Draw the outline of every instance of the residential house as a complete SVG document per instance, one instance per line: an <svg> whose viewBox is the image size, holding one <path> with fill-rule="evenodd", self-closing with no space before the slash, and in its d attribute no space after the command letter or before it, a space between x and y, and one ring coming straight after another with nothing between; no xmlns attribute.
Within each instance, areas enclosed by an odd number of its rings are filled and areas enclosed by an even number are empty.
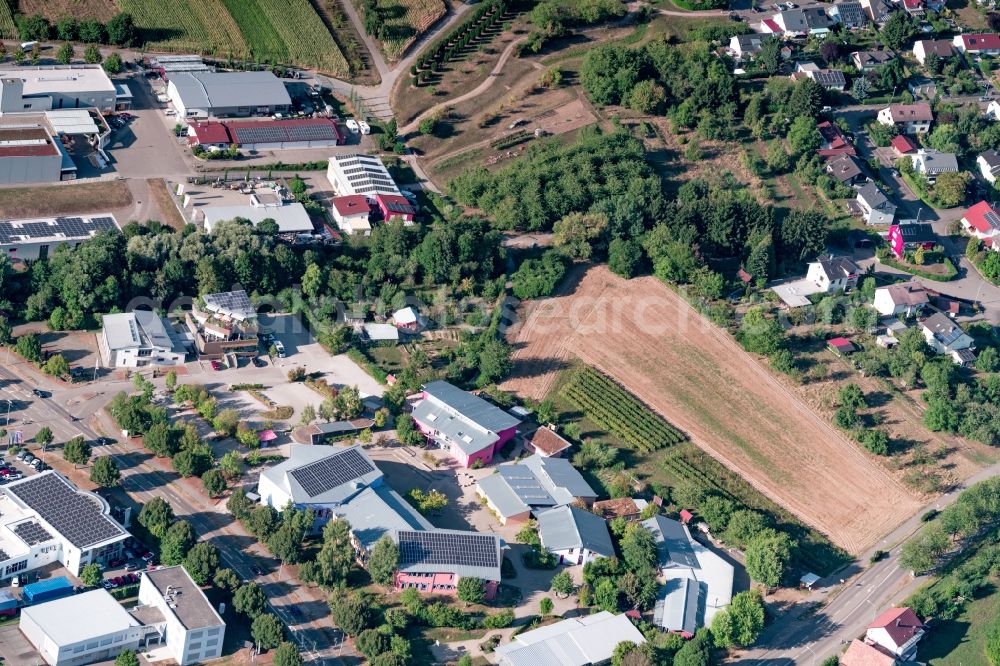
<svg viewBox="0 0 1000 666"><path fill-rule="evenodd" d="M399 556L394 581L394 590L414 589L427 594L456 594L459 581L465 577L477 578L483 581L486 599L493 599L499 586L504 544L497 534L443 529L429 530L394 530L391 536L397 545Z"/></svg>
<svg viewBox="0 0 1000 666"><path fill-rule="evenodd" d="M858 277L861 273L861 269L849 258L844 256L831 256L827 259L821 258L814 262L809 263L807 273L806 280L815 284L819 287L819 291L827 293L838 290L848 291L856 286Z"/></svg>
<svg viewBox="0 0 1000 666"><path fill-rule="evenodd" d="M376 194L375 199L376 205L381 212L383 220L388 221L395 219L401 220L405 226L409 226L413 224L414 219L416 212L416 207L404 195L380 194Z"/></svg>
<svg viewBox="0 0 1000 666"><path fill-rule="evenodd" d="M860 640L853 639L844 654L840 657L839 666L895 666L899 663L895 657L879 646L870 644Z"/></svg>
<svg viewBox="0 0 1000 666"><path fill-rule="evenodd" d="M228 354L235 354L243 356L252 356L257 354L259 342L258 338L257 313L245 290L234 291L203 295L185 314L185 323L200 356L204 358L219 359Z"/></svg>
<svg viewBox="0 0 1000 666"><path fill-rule="evenodd" d="M983 178L992 184L996 184L997 176L1000 172L1000 153L993 149L989 149L980 154L977 159L977 164Z"/></svg>
<svg viewBox="0 0 1000 666"><path fill-rule="evenodd" d="M339 229L349 235L370 236L372 228L370 221L371 208L365 195L355 194L357 195L335 196L330 201L332 215Z"/></svg>
<svg viewBox="0 0 1000 666"><path fill-rule="evenodd" d="M988 104L985 111L984 110L984 115L988 118L995 121L1000 119L1000 103L996 100L991 100Z"/></svg>
<svg viewBox="0 0 1000 666"><path fill-rule="evenodd" d="M987 201L982 201L969 208L961 220L964 230L972 236L980 240L993 249L1000 249L993 244L1000 233L1000 216Z"/></svg>
<svg viewBox="0 0 1000 666"><path fill-rule="evenodd" d="M936 40L926 39L928 40L919 40L914 43L913 50L913 55L921 65L925 65L927 56L933 54L942 59L947 59L955 56L955 51L952 42L946 39Z"/></svg>
<svg viewBox="0 0 1000 666"><path fill-rule="evenodd" d="M569 504L538 513L538 533L542 547L559 558L559 563L571 566L583 565L602 557L615 557L615 551L605 519L586 510Z"/></svg>
<svg viewBox="0 0 1000 666"><path fill-rule="evenodd" d="M410 333L414 333L418 332L426 326L426 320L414 306L407 306L394 312L392 316L392 322L397 328L405 330Z"/></svg>
<svg viewBox="0 0 1000 666"><path fill-rule="evenodd" d="M544 457L556 457L560 456L571 447L571 443L562 437L551 428L542 426L524 440L524 448L528 451Z"/></svg>
<svg viewBox="0 0 1000 666"><path fill-rule="evenodd" d="M892 140L890 145L894 150L896 155L899 156L907 155L916 151L917 147L910 138L904 135L896 135Z"/></svg>
<svg viewBox="0 0 1000 666"><path fill-rule="evenodd" d="M924 16L926 12L926 6L924 0L902 0L904 11L911 16L916 18L920 18Z"/></svg>
<svg viewBox="0 0 1000 666"><path fill-rule="evenodd" d="M838 2L827 8L827 14L836 22L850 29L864 27L868 21L865 11L860 2L853 0L847 0L842 2Z"/></svg>
<svg viewBox="0 0 1000 666"><path fill-rule="evenodd" d="M764 37L765 36L758 33L753 33L742 35L735 35L731 38L728 49L734 58L741 61L750 59L760 51Z"/></svg>
<svg viewBox="0 0 1000 666"><path fill-rule="evenodd" d="M893 104L879 111L877 118L878 122L885 125L896 125L899 130L906 134L927 133L933 120L933 114L930 104L926 102L918 102L913 104Z"/></svg>
<svg viewBox="0 0 1000 666"><path fill-rule="evenodd" d="M873 182L868 182L857 190L856 202L861 211L866 224L872 225L892 224L896 210L896 205L890 201L878 186Z"/></svg>
<svg viewBox="0 0 1000 666"><path fill-rule="evenodd" d="M916 173L925 177L928 183L933 184L942 173L954 173L959 171L957 156L953 153L947 153L932 149L919 149L911 158L913 168Z"/></svg>
<svg viewBox="0 0 1000 666"><path fill-rule="evenodd" d="M692 636L700 626L710 626L715 615L731 603L735 569L728 561L711 549L693 538L687 525L658 514L640 523L653 534L657 548L660 573L665 582L654 607L654 624L670 631Z"/></svg>
<svg viewBox="0 0 1000 666"><path fill-rule="evenodd" d="M521 421L498 407L478 396L464 391L445 381L433 381L423 386L422 399L413 410L412 417L419 431L431 442L446 450L462 467L471 467L474 463L485 464L492 462L494 454L513 438Z"/></svg>
<svg viewBox="0 0 1000 666"><path fill-rule="evenodd" d="M859 71L866 72L871 71L893 60L896 56L893 51L886 49L856 51L851 54L852 62Z"/></svg>
<svg viewBox="0 0 1000 666"><path fill-rule="evenodd" d="M822 137L823 142L817 153L822 156L829 157L843 155L857 155L855 147L843 133L839 126L829 121L825 121L817 125L817 129Z"/></svg>
<svg viewBox="0 0 1000 666"><path fill-rule="evenodd" d="M925 632L925 627L916 615L913 610L907 607L889 609L877 617L869 626L866 632L866 642L879 646L899 658L900 661L913 661L916 655L918 644Z"/></svg>
<svg viewBox="0 0 1000 666"><path fill-rule="evenodd" d="M169 320L159 317L155 312L144 310L137 310L132 312L107 314L102 317L102 330L98 340L103 364L107 367L120 367L139 368L153 365L160 366L175 366L184 364L187 351L181 340L177 337Z"/></svg>
<svg viewBox="0 0 1000 666"><path fill-rule="evenodd" d="M625 614L613 615L605 610L594 614L575 617L513 636L510 642L495 648L499 666L523 666L528 664L538 666L586 666L609 663L616 647L620 642L628 641L640 646L647 640Z"/></svg>
<svg viewBox="0 0 1000 666"><path fill-rule="evenodd" d="M874 308L883 316L903 316L908 317L915 316L925 308L929 301L927 291L920 282L912 281L897 283L884 287L876 288L873 303Z"/></svg>
<svg viewBox="0 0 1000 666"><path fill-rule="evenodd" d="M826 90L837 91L843 91L846 87L846 78L842 71L819 68L815 63L809 62L801 62L796 64L796 71L790 76L794 81L803 78L810 78Z"/></svg>
<svg viewBox="0 0 1000 666"><path fill-rule="evenodd" d="M902 259L906 251L919 248L932 249L937 238L930 223L908 222L900 224L895 224L890 227L888 234L888 244L890 249L897 258Z"/></svg>
<svg viewBox="0 0 1000 666"><path fill-rule="evenodd" d="M502 524L526 522L532 513L570 504L590 505L597 499L597 493L568 460L543 456L536 454L517 462L499 465L494 474L481 478L476 485L477 494L495 514Z"/></svg>
<svg viewBox="0 0 1000 666"><path fill-rule="evenodd" d="M921 322L921 328L928 344L937 354L945 354L954 356L956 352L967 350L973 350L975 346L974 340L959 326L943 313L938 312L928 317Z"/></svg>
<svg viewBox="0 0 1000 666"><path fill-rule="evenodd" d="M643 511L648 505L647 500L625 497L594 502L591 509L595 514L600 516L606 520L612 520L617 518L621 518L628 522L634 522L640 520Z"/></svg>
<svg viewBox="0 0 1000 666"><path fill-rule="evenodd" d="M955 36L952 43L957 52L990 57L1000 55L1000 35L993 33L984 33L982 34L964 34Z"/></svg>
<svg viewBox="0 0 1000 666"><path fill-rule="evenodd" d="M888 19L892 12L896 10L896 4L891 0L859 0L868 17L880 27Z"/></svg>
<svg viewBox="0 0 1000 666"><path fill-rule="evenodd" d="M788 10L777 13L772 20L777 23L786 37L790 38L817 35L824 35L828 33L832 21L822 8L816 7Z"/></svg>
<svg viewBox="0 0 1000 666"><path fill-rule="evenodd" d="M862 183L866 181L866 177L857 158L850 154L846 154L831 160L826 164L826 172L835 180L840 183L848 186Z"/></svg>

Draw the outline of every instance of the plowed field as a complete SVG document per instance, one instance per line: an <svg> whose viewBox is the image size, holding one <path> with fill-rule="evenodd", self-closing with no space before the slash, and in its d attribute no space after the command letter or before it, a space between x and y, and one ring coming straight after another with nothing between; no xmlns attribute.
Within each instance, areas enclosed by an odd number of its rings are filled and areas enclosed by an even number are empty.
<svg viewBox="0 0 1000 666"><path fill-rule="evenodd" d="M690 436L692 441L796 516L828 535L833 542L853 554L864 551L921 507L918 497L861 449L841 435L732 340L728 334L707 321L665 285L650 277L626 281L596 266L566 285L564 294L526 306L524 322L509 333L514 351L515 372L502 388L540 400L548 393L559 371L575 357L609 375Z"/></svg>

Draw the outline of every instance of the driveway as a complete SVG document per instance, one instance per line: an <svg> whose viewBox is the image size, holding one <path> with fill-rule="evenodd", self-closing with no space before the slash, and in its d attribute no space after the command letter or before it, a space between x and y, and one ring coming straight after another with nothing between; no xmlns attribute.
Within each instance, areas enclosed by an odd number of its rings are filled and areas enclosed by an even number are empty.
<svg viewBox="0 0 1000 666"><path fill-rule="evenodd" d="M142 76L134 76L120 82L127 83L134 96L133 108L129 113L137 117L129 124L111 135L106 150L117 173L133 178L179 177L190 173L184 159L182 147L163 118L161 108L153 96L148 82Z"/></svg>

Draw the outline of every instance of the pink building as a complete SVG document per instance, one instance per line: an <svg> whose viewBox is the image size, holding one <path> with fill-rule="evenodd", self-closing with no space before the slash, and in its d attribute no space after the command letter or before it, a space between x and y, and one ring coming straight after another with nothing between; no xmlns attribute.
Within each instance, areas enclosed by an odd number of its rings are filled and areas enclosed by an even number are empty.
<svg viewBox="0 0 1000 666"><path fill-rule="evenodd" d="M394 588L398 591L405 589L415 589L422 593L456 595L459 581L464 577L478 578L483 581L486 599L491 599L495 597L501 579L502 543L497 534L438 529L429 531L399 530L393 534L399 549L399 564L394 579Z"/></svg>
<svg viewBox="0 0 1000 666"><path fill-rule="evenodd" d="M376 204L381 211L384 220L388 221L394 218L400 218L405 224L409 224L413 222L416 210L413 204L404 196L400 195L382 194L378 194L375 198Z"/></svg>
<svg viewBox="0 0 1000 666"><path fill-rule="evenodd" d="M494 456L516 433L520 420L481 398L444 381L434 381L424 386L421 402L414 409L412 415L417 428L430 441L434 442L441 448L449 451L450 455L463 467L470 467L478 461L484 465L491 463Z"/></svg>

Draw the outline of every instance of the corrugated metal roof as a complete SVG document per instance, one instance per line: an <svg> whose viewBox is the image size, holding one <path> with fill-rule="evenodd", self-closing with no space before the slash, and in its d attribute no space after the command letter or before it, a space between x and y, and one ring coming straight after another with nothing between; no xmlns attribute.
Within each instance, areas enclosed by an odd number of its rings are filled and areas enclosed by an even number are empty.
<svg viewBox="0 0 1000 666"><path fill-rule="evenodd" d="M577 498L596 498L597 494L570 462L566 459L541 456L540 454L535 454L523 460L522 464L529 468L544 483L549 491L559 504L568 503Z"/></svg>
<svg viewBox="0 0 1000 666"><path fill-rule="evenodd" d="M176 88L186 109L215 109L243 107L291 106L291 99L282 81L268 71L259 72L179 72L172 75L169 80Z"/></svg>
<svg viewBox="0 0 1000 666"><path fill-rule="evenodd" d="M549 550L558 551L573 548L585 548L590 551L608 557L614 556L615 553L606 521L602 518L588 511L572 506L563 506L537 514L539 535L542 545Z"/></svg>
<svg viewBox="0 0 1000 666"><path fill-rule="evenodd" d="M630 641L638 645L646 643L642 634L624 614L614 615L605 610L592 615L568 619L515 636L510 643L497 647L496 652L502 665L517 666L584 666L606 662L611 659L615 646L622 641Z"/></svg>
<svg viewBox="0 0 1000 666"><path fill-rule="evenodd" d="M373 488L367 488L350 500L337 511L338 517L346 519L350 523L353 533L364 549L371 549L383 535L392 534L393 530L434 530L433 526L406 502L394 491L384 486Z"/></svg>
<svg viewBox="0 0 1000 666"><path fill-rule="evenodd" d="M699 626L698 618L703 616L703 610L699 612L704 606L704 585L691 578L676 578L667 581L660 591L654 606L653 620L655 624L670 631L681 631L694 634Z"/></svg>
<svg viewBox="0 0 1000 666"><path fill-rule="evenodd" d="M489 402L478 396L463 390L447 382L438 380L424 385L424 392L439 402L448 406L482 428L497 433L518 425L520 421Z"/></svg>
<svg viewBox="0 0 1000 666"><path fill-rule="evenodd" d="M643 521L642 525L651 531L657 544L660 567L678 566L693 568L699 566L691 545L690 535L686 527L677 521L658 515Z"/></svg>

